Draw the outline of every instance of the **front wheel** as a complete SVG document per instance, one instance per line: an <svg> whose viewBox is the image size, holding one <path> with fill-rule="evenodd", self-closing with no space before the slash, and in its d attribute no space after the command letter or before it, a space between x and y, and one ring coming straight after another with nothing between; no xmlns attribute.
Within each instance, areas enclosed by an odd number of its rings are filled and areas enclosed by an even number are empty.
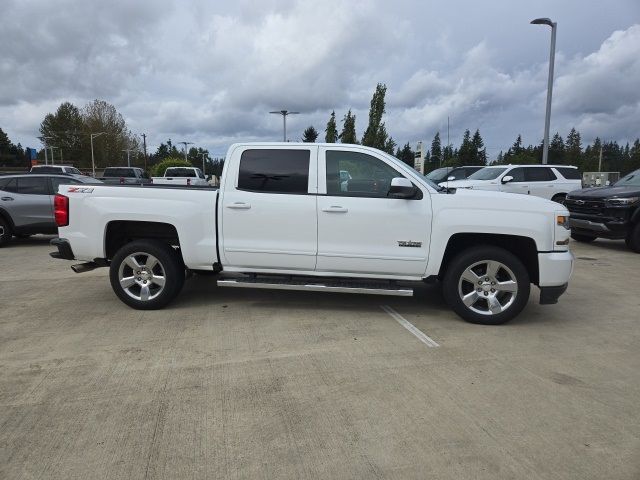
<svg viewBox="0 0 640 480"><path fill-rule="evenodd" d="M10 225L4 218L0 217L0 247L4 246L9 243L12 237L12 231Z"/></svg>
<svg viewBox="0 0 640 480"><path fill-rule="evenodd" d="M110 280L113 290L121 301L133 308L143 310L160 309L167 305L178 293L184 282L185 273L180 256L172 247L162 242L153 240L137 240L123 246L115 255L111 262L110 269Z"/></svg>
<svg viewBox="0 0 640 480"><path fill-rule="evenodd" d="M627 246L635 253L640 253L640 223L638 223L632 227L627 236L626 241Z"/></svg>
<svg viewBox="0 0 640 480"><path fill-rule="evenodd" d="M449 264L443 280L443 293L446 301L457 314L468 322L487 325L503 324L518 315L526 305L530 292L530 279L526 268L516 256L504 249L491 246L481 246L462 251Z"/></svg>

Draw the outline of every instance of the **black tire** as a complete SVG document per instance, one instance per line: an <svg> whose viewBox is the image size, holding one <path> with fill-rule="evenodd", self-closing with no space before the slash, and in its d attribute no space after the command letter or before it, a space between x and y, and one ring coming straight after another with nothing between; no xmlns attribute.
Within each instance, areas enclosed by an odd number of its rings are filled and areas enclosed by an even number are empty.
<svg viewBox="0 0 640 480"><path fill-rule="evenodd" d="M575 233L571 233L571 238L576 241L583 243L590 243L596 240L597 237L588 235Z"/></svg>
<svg viewBox="0 0 640 480"><path fill-rule="evenodd" d="M626 238L626 243L629 249L636 253L640 253L640 223L638 223L632 227L628 234Z"/></svg>
<svg viewBox="0 0 640 480"><path fill-rule="evenodd" d="M184 284L185 272L180 255L168 244L155 240L136 240L125 245L119 249L112 259L110 267L110 281L113 289L118 298L130 307L141 310L151 310L163 308L178 294ZM140 282L134 280L126 290L121 283L120 278L126 275L125 279L136 277ZM155 257L157 263L149 273L145 271L149 256ZM127 261L132 255L142 269L137 272L133 269ZM154 280L159 277L165 277L163 286L157 285ZM144 299L143 288L141 282L144 282L148 299ZM138 272L143 272L139 277Z"/></svg>
<svg viewBox="0 0 640 480"><path fill-rule="evenodd" d="M551 200L557 203L559 203L564 205L566 199L566 195L567 194L561 193L553 196Z"/></svg>
<svg viewBox="0 0 640 480"><path fill-rule="evenodd" d="M4 218L0 217L0 247L2 247L9 243L12 237L12 232L11 225Z"/></svg>
<svg viewBox="0 0 640 480"><path fill-rule="evenodd" d="M486 325L497 325L502 324L512 319L520 313L527 304L530 293L530 279L527 269L519 259L510 252L502 248L486 245L482 245L465 250L454 257L447 266L443 281L443 294L446 301L453 310L462 318L471 323ZM471 268L473 274L478 275L477 280L482 283L473 283L461 277ZM463 302L462 295L468 297L472 293L476 299L472 305L468 306ZM497 301L500 305L499 310L493 314L490 310L490 300ZM499 265L494 276L488 272L489 262L493 265ZM509 289L517 288L516 292L503 291L497 286L502 284Z"/></svg>

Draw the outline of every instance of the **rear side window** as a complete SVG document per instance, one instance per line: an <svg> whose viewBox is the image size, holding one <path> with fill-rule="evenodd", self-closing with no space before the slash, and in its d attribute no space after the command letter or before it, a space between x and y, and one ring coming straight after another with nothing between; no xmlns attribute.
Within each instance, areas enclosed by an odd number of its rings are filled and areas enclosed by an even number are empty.
<svg viewBox="0 0 640 480"><path fill-rule="evenodd" d="M15 185L15 182L13 178L1 178L0 176L0 190L1 190L10 191L8 190L7 189L7 187L12 181Z"/></svg>
<svg viewBox="0 0 640 480"><path fill-rule="evenodd" d="M541 181L552 181L558 179L549 167L531 167L529 168L525 168L525 177L526 181L532 182Z"/></svg>
<svg viewBox="0 0 640 480"><path fill-rule="evenodd" d="M52 188L53 194L58 193L59 186L62 184L76 184L80 183L80 182L70 178L55 177L51 177Z"/></svg>
<svg viewBox="0 0 640 480"><path fill-rule="evenodd" d="M308 183L310 159L310 150L251 149L243 152L240 161L238 183L238 189L261 192L300 194L308 192Z"/></svg>
<svg viewBox="0 0 640 480"><path fill-rule="evenodd" d="M47 195L49 194L48 183L48 177L29 177L25 176L17 179L17 193L22 194Z"/></svg>
<svg viewBox="0 0 640 480"><path fill-rule="evenodd" d="M506 176L512 176L513 178L512 182L524 182L525 180L524 168L515 168L507 172Z"/></svg>
<svg viewBox="0 0 640 480"><path fill-rule="evenodd" d="M578 169L577 168L557 167L556 166L556 170L566 179L579 180L583 179Z"/></svg>

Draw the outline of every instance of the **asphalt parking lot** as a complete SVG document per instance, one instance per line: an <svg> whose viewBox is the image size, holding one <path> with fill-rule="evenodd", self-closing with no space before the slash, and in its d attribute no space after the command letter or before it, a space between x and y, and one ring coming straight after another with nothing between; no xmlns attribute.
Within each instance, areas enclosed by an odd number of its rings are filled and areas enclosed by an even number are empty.
<svg viewBox="0 0 640 480"><path fill-rule="evenodd" d="M465 323L447 309L435 286L426 286L412 298L217 288L211 276L189 279L181 296L164 311L140 312L125 307L110 290L106 269L78 275L69 270L70 262L51 260L47 236L16 241L0 253L0 479L200 479L281 478L636 479L640 476L640 256L627 251L623 242L596 241L593 245L572 244L577 261L572 283L557 306L539 306L537 288L520 318L502 327L484 327ZM396 312L439 345L426 345L388 313Z"/></svg>

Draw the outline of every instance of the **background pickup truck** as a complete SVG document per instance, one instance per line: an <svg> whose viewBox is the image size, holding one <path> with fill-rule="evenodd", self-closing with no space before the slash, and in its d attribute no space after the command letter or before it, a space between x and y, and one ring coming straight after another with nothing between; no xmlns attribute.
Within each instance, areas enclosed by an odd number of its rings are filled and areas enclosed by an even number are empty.
<svg viewBox="0 0 640 480"><path fill-rule="evenodd" d="M417 282L441 280L446 301L464 320L486 324L500 324L516 316L528 302L531 283L540 287L540 304L554 303L565 290L572 271L573 257L569 250L568 212L563 205L536 197L495 192L460 189L454 192L437 186L400 161L382 151L357 145L274 143L268 144L234 144L228 151L219 190L208 187L126 186L61 187L53 203L60 236L51 242L59 249L52 257L85 261L72 267L77 272L109 265L112 289L125 304L137 309L155 309L167 305L183 287L186 270L217 272L219 287L288 289L410 296Z"/></svg>
<svg viewBox="0 0 640 480"><path fill-rule="evenodd" d="M153 182L147 173L143 169L135 167L108 167L104 170L103 177L98 178L103 182L109 184L149 184Z"/></svg>
<svg viewBox="0 0 640 480"><path fill-rule="evenodd" d="M207 186L208 184L204 174L199 168L191 167L171 167L167 168L163 177L152 177L153 183L161 185L173 185L196 186Z"/></svg>

